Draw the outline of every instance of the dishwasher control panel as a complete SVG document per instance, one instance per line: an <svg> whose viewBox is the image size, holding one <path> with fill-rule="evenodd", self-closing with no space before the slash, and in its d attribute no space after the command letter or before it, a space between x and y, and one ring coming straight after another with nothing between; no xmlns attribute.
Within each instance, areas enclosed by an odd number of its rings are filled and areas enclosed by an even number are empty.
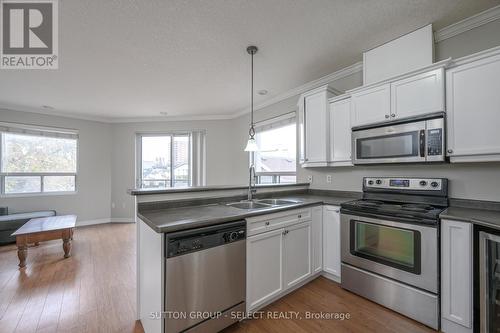
<svg viewBox="0 0 500 333"><path fill-rule="evenodd" d="M246 221L238 221L212 226L199 228L167 234L166 237L166 257L169 258L186 254L203 250L246 239Z"/></svg>

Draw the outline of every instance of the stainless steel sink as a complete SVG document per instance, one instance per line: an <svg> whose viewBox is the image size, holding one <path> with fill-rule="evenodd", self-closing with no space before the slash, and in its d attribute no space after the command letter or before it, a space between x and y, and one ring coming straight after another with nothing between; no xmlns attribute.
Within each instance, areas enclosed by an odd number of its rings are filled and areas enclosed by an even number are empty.
<svg viewBox="0 0 500 333"><path fill-rule="evenodd" d="M297 200L279 199L259 199L261 200L245 201L236 202L225 204L228 206L236 208L249 210L254 209L272 208L272 207L288 205L299 203L301 202Z"/></svg>
<svg viewBox="0 0 500 333"><path fill-rule="evenodd" d="M229 203L225 205L236 208L249 210L252 209L260 209L273 207L271 205L254 201L241 201L243 202L239 202Z"/></svg>
<svg viewBox="0 0 500 333"><path fill-rule="evenodd" d="M259 200L255 200L259 203L270 204L268 205L277 206L286 205L299 203L301 202L297 200L281 199L261 199Z"/></svg>

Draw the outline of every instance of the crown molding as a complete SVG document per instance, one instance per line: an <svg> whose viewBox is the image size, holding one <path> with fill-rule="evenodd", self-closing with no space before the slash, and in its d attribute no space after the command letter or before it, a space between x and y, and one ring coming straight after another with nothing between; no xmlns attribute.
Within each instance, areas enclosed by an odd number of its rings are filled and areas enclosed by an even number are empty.
<svg viewBox="0 0 500 333"><path fill-rule="evenodd" d="M163 116L141 117L115 118L110 118L107 122L115 124L123 123L146 122L167 122L196 121L200 121L223 120L227 120L235 118L232 114L219 114L221 115L213 114L207 115L197 115L175 116Z"/></svg>
<svg viewBox="0 0 500 333"><path fill-rule="evenodd" d="M33 113L51 116L61 117L65 118L81 120L97 122L104 123L109 123L114 118L85 115L77 113L68 113L55 110L46 110L33 107L17 105L8 104L0 102L0 111L2 110L16 112L22 112Z"/></svg>
<svg viewBox="0 0 500 333"><path fill-rule="evenodd" d="M362 71L363 67L363 63L361 61L352 65L312 81L278 95L266 101L255 106L254 110L259 110L287 99L301 94L340 79L354 74ZM234 114L233 114L231 118L237 118L251 112L250 111L250 108L246 108Z"/></svg>
<svg viewBox="0 0 500 333"><path fill-rule="evenodd" d="M80 114L78 113L68 113L55 110L47 110L31 107L7 104L0 102L0 110L5 110L36 113L67 118L91 121L105 123L124 123L143 122L174 121L195 121L226 120L238 118L250 112L250 108L246 108L230 114L171 116L137 117L128 117L124 118L116 117L104 117ZM361 61L352 65L307 83L275 96L255 106L255 110L259 110L292 97L300 95L308 91L362 71L363 66L363 62ZM500 4L489 9L443 28L434 32L434 40L437 43L486 24L495 20L500 19Z"/></svg>
<svg viewBox="0 0 500 333"><path fill-rule="evenodd" d="M489 9L469 17L436 31L434 34L434 38L436 43L440 42L447 39L463 33L472 29L479 27L495 20L500 19L500 5L498 5Z"/></svg>

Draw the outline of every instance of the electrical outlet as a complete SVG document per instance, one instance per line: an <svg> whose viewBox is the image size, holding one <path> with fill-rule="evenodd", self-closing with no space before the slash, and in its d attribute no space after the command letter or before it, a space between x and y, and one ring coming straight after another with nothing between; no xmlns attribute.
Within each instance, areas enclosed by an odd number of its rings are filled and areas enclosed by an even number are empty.
<svg viewBox="0 0 500 333"><path fill-rule="evenodd" d="M310 175L308 177L308 182L311 183L313 182L313 177L314 176Z"/></svg>
<svg viewBox="0 0 500 333"><path fill-rule="evenodd" d="M115 209L115 204L113 201L111 205L112 209Z"/></svg>
<svg viewBox="0 0 500 333"><path fill-rule="evenodd" d="M331 175L327 175L326 177L326 181L327 183L331 183L332 181L332 176Z"/></svg>

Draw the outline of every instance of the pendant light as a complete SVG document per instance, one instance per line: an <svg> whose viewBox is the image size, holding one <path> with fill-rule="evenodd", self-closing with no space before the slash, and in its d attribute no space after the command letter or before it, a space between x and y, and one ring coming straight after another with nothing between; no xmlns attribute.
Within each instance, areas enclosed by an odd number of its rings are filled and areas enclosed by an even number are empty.
<svg viewBox="0 0 500 333"><path fill-rule="evenodd" d="M249 138L246 146L244 151L249 152L253 152L258 151L258 147L255 139L254 116L253 111L254 113L254 76L253 59L258 50L257 46L248 46L247 51L251 56L251 120L249 132Z"/></svg>

